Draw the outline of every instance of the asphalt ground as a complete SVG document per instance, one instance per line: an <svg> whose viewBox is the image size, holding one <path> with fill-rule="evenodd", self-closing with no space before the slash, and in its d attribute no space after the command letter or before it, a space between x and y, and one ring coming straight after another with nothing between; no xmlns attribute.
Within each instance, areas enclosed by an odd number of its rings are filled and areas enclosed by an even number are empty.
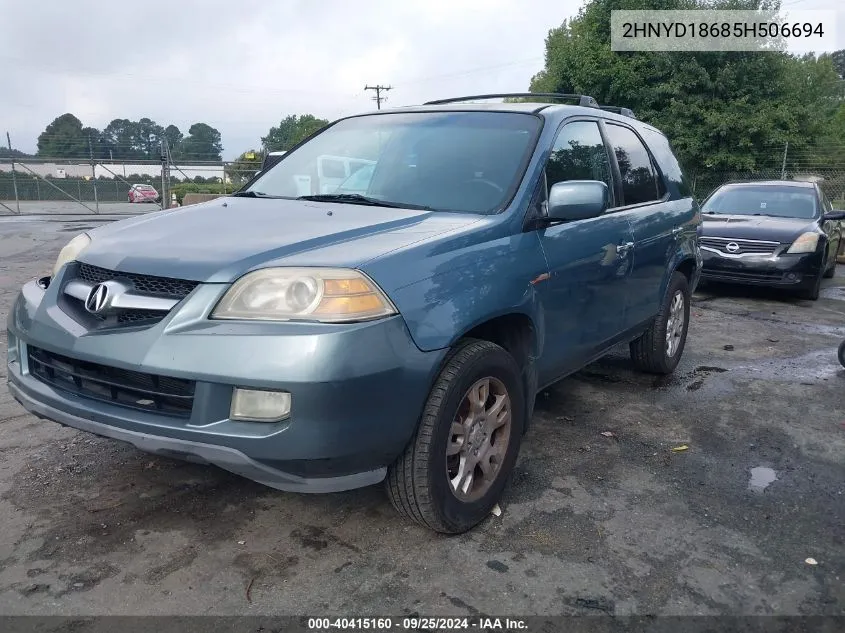
<svg viewBox="0 0 845 633"><path fill-rule="evenodd" d="M845 277L826 280L821 300L809 303L775 292L725 288L703 289L694 298L688 341L681 365L669 379L635 373L624 348L542 393L514 475L501 504L502 511L467 534L447 538L401 521L379 487L313 497L271 490L218 469L151 456L126 446L31 417L0 386L0 614L149 614L476 615L480 614L845 615L845 371L837 363L836 348L845 335ZM0 217L0 313L4 319L22 283L49 271L61 246L83 229L116 217L86 215Z"/></svg>

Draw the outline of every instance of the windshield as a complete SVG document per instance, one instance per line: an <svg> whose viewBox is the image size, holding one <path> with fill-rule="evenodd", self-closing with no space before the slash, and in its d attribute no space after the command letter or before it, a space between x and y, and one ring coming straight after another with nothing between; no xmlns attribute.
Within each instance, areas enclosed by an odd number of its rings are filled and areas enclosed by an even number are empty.
<svg viewBox="0 0 845 633"><path fill-rule="evenodd" d="M754 215L808 219L816 217L818 212L816 197L813 188L783 185L744 186L728 186L716 191L702 206L702 212L711 214Z"/></svg>
<svg viewBox="0 0 845 633"><path fill-rule="evenodd" d="M354 193L398 206L423 207L443 211L491 213L501 209L509 201L521 178L533 148L541 122L536 116L517 113L483 112L448 112L444 113L396 113L355 117L340 121L287 155L283 161L261 175L247 190L270 196L293 198L304 196Z"/></svg>

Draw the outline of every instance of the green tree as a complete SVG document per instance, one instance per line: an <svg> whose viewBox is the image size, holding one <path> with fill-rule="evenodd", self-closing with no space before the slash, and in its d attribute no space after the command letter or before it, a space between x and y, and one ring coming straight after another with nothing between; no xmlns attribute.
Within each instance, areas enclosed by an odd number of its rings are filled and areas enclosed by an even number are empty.
<svg viewBox="0 0 845 633"><path fill-rule="evenodd" d="M38 149L37 155L41 157L55 157L59 158L72 157L84 157L88 155L88 149L87 140L84 135L82 122L71 113L66 113L53 120L38 137L37 145Z"/></svg>
<svg viewBox="0 0 845 633"><path fill-rule="evenodd" d="M204 123L194 123L189 129L189 135L183 139L173 153L175 158L183 160L216 161L222 160L221 155L223 149L220 132L214 128Z"/></svg>
<svg viewBox="0 0 845 633"><path fill-rule="evenodd" d="M244 184L249 180L260 170L264 155L264 152L257 150L251 149L244 152L234 161L225 167L224 171L229 182L237 186Z"/></svg>
<svg viewBox="0 0 845 633"><path fill-rule="evenodd" d="M85 127L81 130L85 142L86 156L89 155L95 159L100 159L109 158L109 154L108 149L104 142L102 134L98 129L91 127Z"/></svg>
<svg viewBox="0 0 845 633"><path fill-rule="evenodd" d="M845 49L841 49L834 52L830 55L833 65L840 79L845 79Z"/></svg>
<svg viewBox="0 0 845 633"><path fill-rule="evenodd" d="M138 124L127 119L114 119L107 125L102 134L104 147L107 152L111 150L113 158L123 160L145 158L144 149L140 144L138 138Z"/></svg>
<svg viewBox="0 0 845 633"><path fill-rule="evenodd" d="M310 114L290 115L281 120L279 125L271 128L266 136L261 138L263 146L266 151L288 151L295 145L307 137L329 124L327 120L318 118Z"/></svg>
<svg viewBox="0 0 845 633"><path fill-rule="evenodd" d="M774 5L766 0L712 2L708 0L590 0L574 19L549 32L546 42L546 67L532 79L530 89L535 92L566 92L592 95L601 103L630 107L638 117L664 130L689 170L707 167L726 170L751 170L777 162L772 149L788 141L791 147L808 146L822 134L837 104L831 98L836 76L831 58L796 57L780 52L648 52L616 53L610 49L610 16L613 9L690 9L720 6L735 8L769 8Z"/></svg>
<svg viewBox="0 0 845 633"><path fill-rule="evenodd" d="M145 117L140 119L136 125L137 144L142 150L145 158L151 160L158 159L161 155L161 141L164 137L165 129L150 119Z"/></svg>
<svg viewBox="0 0 845 633"><path fill-rule="evenodd" d="M0 158L30 158L33 156L21 151L14 148L10 150L8 148L0 146Z"/></svg>
<svg viewBox="0 0 845 633"><path fill-rule="evenodd" d="M176 125L170 124L164 130L164 137L172 152L179 144L183 138L183 134Z"/></svg>

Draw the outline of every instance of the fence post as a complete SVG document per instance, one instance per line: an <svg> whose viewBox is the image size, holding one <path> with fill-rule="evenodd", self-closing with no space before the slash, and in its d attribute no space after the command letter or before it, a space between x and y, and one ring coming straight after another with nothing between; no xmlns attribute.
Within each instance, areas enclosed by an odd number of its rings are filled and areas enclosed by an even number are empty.
<svg viewBox="0 0 845 633"><path fill-rule="evenodd" d="M786 167L788 147L788 141L786 141L785 144L782 164L781 173L781 180L785 180L786 171Z"/></svg>
<svg viewBox="0 0 845 633"><path fill-rule="evenodd" d="M77 179L78 197L78 199L82 200L80 199L82 198L81 191L81 180L79 179Z"/></svg>
<svg viewBox="0 0 845 633"><path fill-rule="evenodd" d="M92 145L90 135L89 135L88 139L89 149L89 153L91 161L93 189L96 213L99 213L99 205L97 187L97 183L95 163L93 153Z"/></svg>
<svg viewBox="0 0 845 633"><path fill-rule="evenodd" d="M14 156L13 156L11 151L12 149L10 137L8 130L6 134L7 138L8 147L10 151L11 168L13 184L14 193L16 202L17 212L19 214L21 213L20 209L18 192L17 188L15 166Z"/></svg>

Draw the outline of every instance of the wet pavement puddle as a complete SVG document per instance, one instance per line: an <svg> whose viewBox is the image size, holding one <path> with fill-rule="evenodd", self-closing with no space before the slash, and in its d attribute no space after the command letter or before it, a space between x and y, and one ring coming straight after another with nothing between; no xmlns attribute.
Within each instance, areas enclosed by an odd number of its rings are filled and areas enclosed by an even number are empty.
<svg viewBox="0 0 845 633"><path fill-rule="evenodd" d="M776 473L773 469L766 467L755 467L750 470L751 475L749 483L749 489L755 492L762 492L772 483L778 479Z"/></svg>

